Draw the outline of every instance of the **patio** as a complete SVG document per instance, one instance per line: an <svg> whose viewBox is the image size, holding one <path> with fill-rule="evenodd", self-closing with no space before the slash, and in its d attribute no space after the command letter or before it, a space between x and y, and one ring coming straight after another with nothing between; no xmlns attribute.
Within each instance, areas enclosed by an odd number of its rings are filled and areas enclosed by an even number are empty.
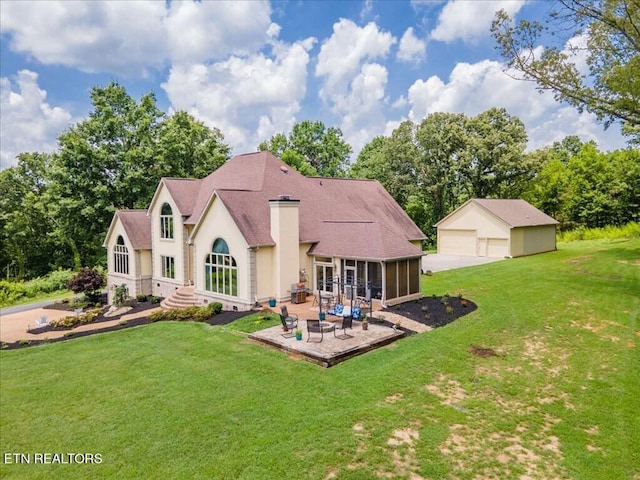
<svg viewBox="0 0 640 480"><path fill-rule="evenodd" d="M298 326L303 332L302 341L296 339L292 332L285 334L280 326L272 327L250 334L248 338L286 352L291 356L298 357L325 367L330 367L353 357L383 346L393 342L407 335L404 331L395 329L385 325L370 321L367 331L362 329L362 320L353 320L353 328L346 331L351 338L336 338L333 331L324 332L321 343L316 341L320 339L320 333L313 333L311 341L307 342L309 335L307 330L306 319L318 319L319 308L313 305L312 296L307 302L296 304L284 302L271 309L276 313L280 313L280 306L286 305L289 313L295 315L299 318ZM326 321L336 326L335 334L339 336L343 334L340 328L342 321L340 317L326 314ZM377 312L381 308L379 302L374 301L373 310Z"/></svg>

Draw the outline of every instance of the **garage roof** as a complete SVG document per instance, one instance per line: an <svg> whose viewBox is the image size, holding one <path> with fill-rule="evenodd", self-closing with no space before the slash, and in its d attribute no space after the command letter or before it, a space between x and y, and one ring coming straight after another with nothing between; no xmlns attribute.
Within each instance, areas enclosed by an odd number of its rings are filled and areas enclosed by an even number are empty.
<svg viewBox="0 0 640 480"><path fill-rule="evenodd" d="M438 222L436 226L463 208L470 203L476 204L507 224L510 228L521 227L527 227L558 224L559 222L522 199L471 199L446 217Z"/></svg>

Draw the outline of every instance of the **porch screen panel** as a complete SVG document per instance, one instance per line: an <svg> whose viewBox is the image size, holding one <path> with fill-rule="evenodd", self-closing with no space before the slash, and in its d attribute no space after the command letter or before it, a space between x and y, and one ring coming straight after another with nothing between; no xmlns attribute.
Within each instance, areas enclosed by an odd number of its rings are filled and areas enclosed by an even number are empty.
<svg viewBox="0 0 640 480"><path fill-rule="evenodd" d="M367 267L367 262L361 261L357 261L357 270L356 274L357 284L357 291L356 295L362 297L366 296L366 285L367 279L366 275Z"/></svg>
<svg viewBox="0 0 640 480"><path fill-rule="evenodd" d="M409 294L419 293L420 289L420 259L412 259L408 261L409 265Z"/></svg>
<svg viewBox="0 0 640 480"><path fill-rule="evenodd" d="M399 296L404 296L408 295L408 269L406 260L398 261L398 292Z"/></svg>
<svg viewBox="0 0 640 480"><path fill-rule="evenodd" d="M367 268L368 270L368 281L371 282L372 288L372 294L371 292L373 298L380 298L382 291L382 267L380 263L376 262L368 262Z"/></svg>
<svg viewBox="0 0 640 480"><path fill-rule="evenodd" d="M397 262L390 262L386 264L385 271L385 299L388 300L398 297L397 278Z"/></svg>

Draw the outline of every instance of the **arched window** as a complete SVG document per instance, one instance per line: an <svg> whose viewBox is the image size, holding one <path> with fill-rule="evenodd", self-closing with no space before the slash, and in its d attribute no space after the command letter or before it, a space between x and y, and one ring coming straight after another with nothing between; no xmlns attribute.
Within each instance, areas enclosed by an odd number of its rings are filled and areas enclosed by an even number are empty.
<svg viewBox="0 0 640 480"><path fill-rule="evenodd" d="M166 239L174 239L172 208L168 203L164 203L161 210L160 223L160 230L161 238Z"/></svg>
<svg viewBox="0 0 640 480"><path fill-rule="evenodd" d="M129 273L129 258L128 251L123 238L120 234L117 239L116 244L114 247L114 269L115 273L125 274L128 275Z"/></svg>
<svg viewBox="0 0 640 480"><path fill-rule="evenodd" d="M227 243L221 238L217 238L213 243L211 253L206 256L205 263L205 290L232 296L237 296L238 272L236 261L229 253L229 249Z"/></svg>

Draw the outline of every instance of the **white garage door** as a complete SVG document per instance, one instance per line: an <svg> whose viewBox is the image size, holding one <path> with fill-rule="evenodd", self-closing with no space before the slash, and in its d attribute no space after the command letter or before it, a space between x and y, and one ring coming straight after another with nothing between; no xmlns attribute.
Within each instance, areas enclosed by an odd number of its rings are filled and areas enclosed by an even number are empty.
<svg viewBox="0 0 640 480"><path fill-rule="evenodd" d="M438 253L443 254L454 255L477 256L476 241L476 230L438 230Z"/></svg>
<svg viewBox="0 0 640 480"><path fill-rule="evenodd" d="M495 258L501 258L505 257L509 255L509 250L508 239L489 238L487 246L487 256Z"/></svg>

